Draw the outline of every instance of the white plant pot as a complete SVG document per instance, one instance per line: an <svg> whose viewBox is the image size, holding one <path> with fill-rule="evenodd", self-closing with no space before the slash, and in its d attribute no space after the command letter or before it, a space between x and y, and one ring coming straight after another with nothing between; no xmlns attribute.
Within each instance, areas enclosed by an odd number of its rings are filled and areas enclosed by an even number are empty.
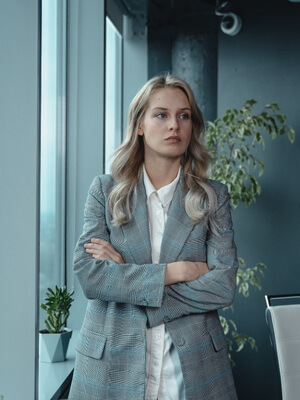
<svg viewBox="0 0 300 400"><path fill-rule="evenodd" d="M68 329L69 328L64 328L65 331L62 333L55 333L51 334L46 331L39 331L39 347L40 351L39 358L40 356L40 361L44 362L48 362L52 363L65 361L68 347L70 339L72 335L72 330Z"/></svg>

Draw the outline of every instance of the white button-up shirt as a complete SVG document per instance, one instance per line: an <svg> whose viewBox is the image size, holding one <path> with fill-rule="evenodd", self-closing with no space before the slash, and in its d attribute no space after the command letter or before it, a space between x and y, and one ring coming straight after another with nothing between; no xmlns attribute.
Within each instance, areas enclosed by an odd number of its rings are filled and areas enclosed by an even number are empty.
<svg viewBox="0 0 300 400"><path fill-rule="evenodd" d="M165 324L147 329L146 378L146 383L145 400L184 400L185 396L182 372L178 353L172 342L171 337L165 329ZM167 219L167 212L180 176L180 169L174 181L156 191L151 182L144 167L144 184L146 189L148 213L152 258L152 263L159 263L161 244L164 230Z"/></svg>

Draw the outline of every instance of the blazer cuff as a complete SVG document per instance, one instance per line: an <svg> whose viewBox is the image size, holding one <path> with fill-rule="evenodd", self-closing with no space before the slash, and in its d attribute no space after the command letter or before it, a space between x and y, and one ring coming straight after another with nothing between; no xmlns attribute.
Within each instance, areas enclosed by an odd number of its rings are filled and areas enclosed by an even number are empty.
<svg viewBox="0 0 300 400"><path fill-rule="evenodd" d="M147 323L148 327L152 328L153 327L158 326L162 324L165 324L173 320L182 316L182 311L173 306L172 308L172 306L170 297L164 292L162 303L161 307L157 308L153 307L147 307L146 309L147 319L148 317ZM167 290L167 288L164 289Z"/></svg>

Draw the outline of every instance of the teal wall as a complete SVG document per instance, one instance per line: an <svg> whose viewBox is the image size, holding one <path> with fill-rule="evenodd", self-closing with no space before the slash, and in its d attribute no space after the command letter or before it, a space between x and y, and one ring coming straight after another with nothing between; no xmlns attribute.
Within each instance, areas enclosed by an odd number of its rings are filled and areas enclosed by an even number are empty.
<svg viewBox="0 0 300 400"><path fill-rule="evenodd" d="M0 206L0 393L6 400L35 399L35 363L36 335L37 282L36 278L38 237L37 218L38 203L39 125L39 13L38 0L1 0L0 5L0 138L0 179L1 185Z"/></svg>

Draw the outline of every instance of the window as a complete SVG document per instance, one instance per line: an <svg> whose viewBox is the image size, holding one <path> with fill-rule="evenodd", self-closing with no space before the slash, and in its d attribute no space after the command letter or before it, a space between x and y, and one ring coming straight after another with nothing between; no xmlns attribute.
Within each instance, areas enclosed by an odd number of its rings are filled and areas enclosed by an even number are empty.
<svg viewBox="0 0 300 400"><path fill-rule="evenodd" d="M65 280L65 207L66 141L66 20L66 0L42 0L42 35L41 94L41 156L40 195L40 300L44 299L47 288L56 284L63 285ZM44 319L44 313L40 312L40 325Z"/></svg>
<svg viewBox="0 0 300 400"><path fill-rule="evenodd" d="M105 75L106 79L105 86L105 162L105 172L108 173L112 161L111 156L114 150L120 145L122 138L122 37L115 26L107 16L106 18L106 54Z"/></svg>

